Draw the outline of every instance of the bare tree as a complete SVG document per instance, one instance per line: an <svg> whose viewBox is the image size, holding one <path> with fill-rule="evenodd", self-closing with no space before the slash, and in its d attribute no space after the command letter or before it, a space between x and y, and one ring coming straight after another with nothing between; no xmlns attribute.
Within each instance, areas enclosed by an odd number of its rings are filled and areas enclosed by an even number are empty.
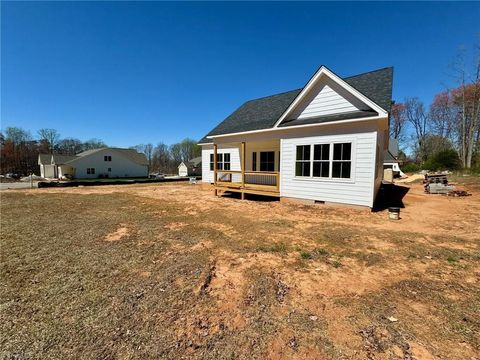
<svg viewBox="0 0 480 360"><path fill-rule="evenodd" d="M428 155L424 145L424 141L427 134L428 117L425 111L423 104L418 98L414 97L412 98L407 98L405 101L405 113L406 119L413 127L415 132L414 135L414 145L415 151L419 160L424 161L427 159Z"/></svg>
<svg viewBox="0 0 480 360"><path fill-rule="evenodd" d="M456 125L458 116L458 112L452 98L450 91L446 91L436 95L429 109L429 116L430 128L433 134L447 139L455 143L456 131Z"/></svg>
<svg viewBox="0 0 480 360"><path fill-rule="evenodd" d="M138 152L145 154L149 164L149 171L153 170L152 169L152 165L153 149L154 149L152 144L148 143L150 144L141 144L130 147Z"/></svg>
<svg viewBox="0 0 480 360"><path fill-rule="evenodd" d="M175 143L177 144L172 144L169 149L172 160L178 165L179 164L184 160L183 156L182 147L180 143Z"/></svg>
<svg viewBox="0 0 480 360"><path fill-rule="evenodd" d="M94 139L87 140L87 141L83 143L83 149L84 151L87 150L97 149L107 147L107 145L101 139L93 138Z"/></svg>
<svg viewBox="0 0 480 360"><path fill-rule="evenodd" d="M169 148L166 144L162 143L158 143L154 149L153 153L152 162L152 166L155 171L159 171L163 173L171 173L178 164L173 164L172 160L170 155Z"/></svg>
<svg viewBox="0 0 480 360"><path fill-rule="evenodd" d="M399 141L399 143L404 141L405 135L406 115L406 109L405 104L401 103L393 105L391 110L390 121L390 137Z"/></svg>
<svg viewBox="0 0 480 360"><path fill-rule="evenodd" d="M47 146L50 153L54 153L55 147L60 139L60 135L57 130L53 129L45 128L43 128L38 131L39 140L42 142L45 142Z"/></svg>
<svg viewBox="0 0 480 360"><path fill-rule="evenodd" d="M59 141L57 145L56 149L59 154L68 155L74 155L82 151L83 149L83 144L79 139L71 138L67 138Z"/></svg>
<svg viewBox="0 0 480 360"><path fill-rule="evenodd" d="M146 155L149 165L149 169L153 168L152 167L153 150L153 146L150 142L149 144L146 144L144 150L144 154Z"/></svg>
<svg viewBox="0 0 480 360"><path fill-rule="evenodd" d="M461 50L453 66L459 86L457 89L452 90L453 100L458 107L460 124L459 129L459 151L462 165L467 168L471 168L473 155L475 150L476 142L480 136L479 134L480 130L480 43L476 45L476 55L474 59L472 70L465 64L465 52Z"/></svg>

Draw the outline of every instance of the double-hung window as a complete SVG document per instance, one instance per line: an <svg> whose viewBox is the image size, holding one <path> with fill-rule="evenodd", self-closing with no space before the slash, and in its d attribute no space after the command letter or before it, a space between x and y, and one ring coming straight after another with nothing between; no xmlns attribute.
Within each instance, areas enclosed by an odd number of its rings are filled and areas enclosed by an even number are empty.
<svg viewBox="0 0 480 360"><path fill-rule="evenodd" d="M345 143L329 143L305 145L296 145L296 152L295 175L297 177L336 179L351 179L352 157L352 142Z"/></svg>
<svg viewBox="0 0 480 360"><path fill-rule="evenodd" d="M351 143L335 143L333 149L332 175L333 178L350 178L351 170Z"/></svg>
<svg viewBox="0 0 480 360"><path fill-rule="evenodd" d="M214 169L214 154L212 154L214 153L210 154L210 171L213 171Z"/></svg>
<svg viewBox="0 0 480 360"><path fill-rule="evenodd" d="M260 171L274 172L275 158L275 152L273 151L266 151L264 152L260 152Z"/></svg>
<svg viewBox="0 0 480 360"><path fill-rule="evenodd" d="M224 153L223 156L223 170L229 170L231 169L230 164L230 153Z"/></svg>
<svg viewBox="0 0 480 360"><path fill-rule="evenodd" d="M310 177L310 167L311 159L310 155L311 151L311 145L300 145L296 147L296 164L295 175L301 177Z"/></svg>
<svg viewBox="0 0 480 360"><path fill-rule="evenodd" d="M230 165L230 153L217 153L217 170L230 170L231 166ZM210 154L210 171L214 171L214 154Z"/></svg>
<svg viewBox="0 0 480 360"><path fill-rule="evenodd" d="M87 168L87 174L95 174L95 168Z"/></svg>
<svg viewBox="0 0 480 360"><path fill-rule="evenodd" d="M330 144L316 144L312 147L314 148L313 155L313 166L312 177L319 177L328 178L329 176L330 163L329 159L330 155Z"/></svg>

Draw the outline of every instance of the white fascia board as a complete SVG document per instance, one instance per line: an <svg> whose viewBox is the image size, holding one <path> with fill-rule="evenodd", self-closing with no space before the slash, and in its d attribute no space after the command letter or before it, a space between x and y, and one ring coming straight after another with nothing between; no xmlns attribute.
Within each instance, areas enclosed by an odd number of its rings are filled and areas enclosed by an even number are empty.
<svg viewBox="0 0 480 360"><path fill-rule="evenodd" d="M345 81L324 66L321 66L319 70L314 75L300 93L280 117L278 121L275 123L274 128L278 127L301 101L322 76L326 76L328 77L360 100L369 106L379 114L379 116L387 116L388 112L379 106L360 92L354 88Z"/></svg>
<svg viewBox="0 0 480 360"><path fill-rule="evenodd" d="M311 127L332 125L359 122L369 121L376 120L387 120L388 118L386 114L381 116L377 116L353 119L340 120L328 122L320 123L299 125L284 127L275 127L266 129L246 131L244 132L231 133L218 135L207 136L208 139L212 139L240 135L252 134L270 132L283 131L287 131L290 129L302 128Z"/></svg>

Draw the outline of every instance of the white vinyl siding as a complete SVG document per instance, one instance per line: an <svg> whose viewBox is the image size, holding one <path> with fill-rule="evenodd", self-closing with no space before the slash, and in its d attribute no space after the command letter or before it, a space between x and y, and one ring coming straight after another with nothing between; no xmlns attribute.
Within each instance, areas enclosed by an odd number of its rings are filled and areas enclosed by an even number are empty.
<svg viewBox="0 0 480 360"><path fill-rule="evenodd" d="M367 132L365 133L353 133L342 135L317 136L285 139L281 139L281 166L280 195L286 197L366 206L373 207L374 172L375 168L375 157L377 136L376 132ZM350 178L346 179L341 178L299 177L295 176L296 153L297 145L327 144L328 143L352 143L351 171Z"/></svg>
<svg viewBox="0 0 480 360"><path fill-rule="evenodd" d="M335 91L326 84L314 98L298 116L298 119L302 119L306 118L322 116L335 114L346 113L359 110L356 106Z"/></svg>
<svg viewBox="0 0 480 360"><path fill-rule="evenodd" d="M214 179L213 178L214 171L210 169L210 155L213 154L213 145L203 145L202 148L202 182L213 183ZM223 147L222 145L219 145L217 149L217 154L223 154L227 153L230 154L230 170L237 171L241 170L240 153L240 148L232 146ZM223 161L223 155L222 158Z"/></svg>
<svg viewBox="0 0 480 360"><path fill-rule="evenodd" d="M179 165L178 170L178 175L183 177L188 175L188 169L186 165L183 162Z"/></svg>
<svg viewBox="0 0 480 360"><path fill-rule="evenodd" d="M99 178L100 175L104 176L107 175L111 178L134 177L148 177L148 166L139 164L135 162L120 152L116 152L111 149L106 149L84 156L80 157L68 164L74 168L75 178L81 179L82 178ZM94 174L86 172L88 168L95 168L95 173ZM104 155L111 156L111 161L105 161Z"/></svg>

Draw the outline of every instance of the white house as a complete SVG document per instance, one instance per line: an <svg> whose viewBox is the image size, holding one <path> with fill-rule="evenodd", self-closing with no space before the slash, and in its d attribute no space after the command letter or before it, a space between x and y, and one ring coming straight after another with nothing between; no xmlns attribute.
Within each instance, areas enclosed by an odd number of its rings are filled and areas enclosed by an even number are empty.
<svg viewBox="0 0 480 360"><path fill-rule="evenodd" d="M200 156L195 158L194 158L186 162L181 162L179 166L178 167L178 175L183 177L188 176L197 176L201 175L202 168L201 167L202 161L202 157Z"/></svg>
<svg viewBox="0 0 480 360"><path fill-rule="evenodd" d="M391 103L393 68L386 68L346 78L341 78L323 65L318 70L303 88L249 101L242 105L198 142L202 147L202 181L213 184L216 194L227 192L240 192L243 198L245 193L275 196L284 199L300 199L313 202L341 203L372 207L383 177L383 155L388 146L389 114Z"/></svg>
<svg viewBox="0 0 480 360"><path fill-rule="evenodd" d="M389 139L388 149L384 152L384 163L383 165L384 169L392 169L394 176L398 176L402 177L406 175L400 170L399 154L398 139Z"/></svg>
<svg viewBox="0 0 480 360"><path fill-rule="evenodd" d="M113 148L102 148L98 149L88 150L73 156L69 156L52 154L39 154L38 162L41 176L47 178L61 178L70 177L79 179L86 178L101 178L144 177L148 177L148 162L145 155L133 149Z"/></svg>

